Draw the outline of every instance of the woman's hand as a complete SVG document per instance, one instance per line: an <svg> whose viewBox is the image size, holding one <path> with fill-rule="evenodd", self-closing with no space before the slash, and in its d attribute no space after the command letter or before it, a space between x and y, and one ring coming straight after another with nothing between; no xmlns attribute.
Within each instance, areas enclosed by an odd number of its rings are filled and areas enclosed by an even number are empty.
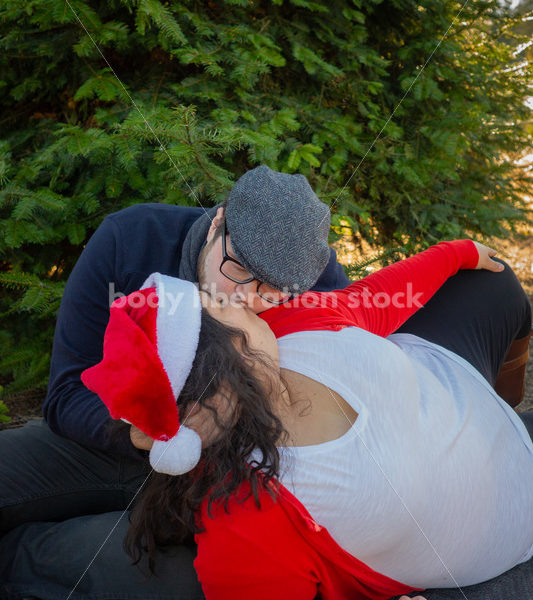
<svg viewBox="0 0 533 600"><path fill-rule="evenodd" d="M491 257L496 255L497 251L486 246L478 242L472 240L476 247L478 251L479 256L479 260L476 269L479 270L484 269L495 272L500 272L504 270L504 265L498 262L491 259Z"/></svg>
<svg viewBox="0 0 533 600"><path fill-rule="evenodd" d="M228 426L235 417L235 399L231 393L224 393L220 392L210 399L210 403L214 410L210 410L196 402L192 406L189 410L185 410L184 420L182 424L196 431L202 440L202 447L206 448L215 442L223 432L215 417L215 412L220 422ZM150 450L155 440L133 425L130 426L130 438L133 445L137 448L143 450Z"/></svg>
<svg viewBox="0 0 533 600"><path fill-rule="evenodd" d="M133 425L131 425L130 432L130 438L133 445L137 448L143 450L150 450L154 442L153 438L152 438Z"/></svg>
<svg viewBox="0 0 533 600"><path fill-rule="evenodd" d="M190 416L185 420L185 424L190 428L196 431L200 436L202 440L202 445L204 448L212 444L220 435L220 429L216 423L212 412L198 405L193 410ZM133 425L130 426L130 439L132 443L136 448L149 451L153 447L154 439L149 436Z"/></svg>

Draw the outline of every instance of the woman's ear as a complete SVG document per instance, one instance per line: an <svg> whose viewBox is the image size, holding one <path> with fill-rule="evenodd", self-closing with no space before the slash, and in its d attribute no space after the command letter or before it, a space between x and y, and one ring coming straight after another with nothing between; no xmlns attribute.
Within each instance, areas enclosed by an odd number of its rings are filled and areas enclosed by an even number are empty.
<svg viewBox="0 0 533 600"><path fill-rule="evenodd" d="M224 207L218 208L215 216L212 220L211 225L208 231L206 238L206 242L210 242L214 235L216 230L222 223L224 216Z"/></svg>

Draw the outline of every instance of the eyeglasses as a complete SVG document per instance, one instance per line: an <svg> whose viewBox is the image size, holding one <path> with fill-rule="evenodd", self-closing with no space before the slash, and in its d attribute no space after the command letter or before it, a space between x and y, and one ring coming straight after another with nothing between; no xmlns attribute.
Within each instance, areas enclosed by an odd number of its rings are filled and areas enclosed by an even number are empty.
<svg viewBox="0 0 533 600"><path fill-rule="evenodd" d="M222 254L223 258L219 270L225 277L238 284L245 284L251 282L257 279L249 272L245 269L241 263L227 254L226 238L227 234L226 222L224 221L223 225L222 240ZM280 305L292 299L294 294L283 292L263 282L257 280L257 296L274 305Z"/></svg>

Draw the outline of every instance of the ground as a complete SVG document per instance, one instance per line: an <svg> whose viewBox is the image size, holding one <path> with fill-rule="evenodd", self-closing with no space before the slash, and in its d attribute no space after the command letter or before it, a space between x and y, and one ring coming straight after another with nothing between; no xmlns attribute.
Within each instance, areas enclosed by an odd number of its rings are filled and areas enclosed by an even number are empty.
<svg viewBox="0 0 533 600"><path fill-rule="evenodd" d="M529 297L531 303L533 304L533 230L524 230L520 236L506 239L483 240L487 245L498 250L498 256L507 262L514 270ZM37 418L41 416L41 407L44 396L43 391L35 391L17 395L5 400L12 422L5 424L0 424L0 429L20 426L32 418ZM533 410L533 338L530 344L530 357L527 368L526 379L526 389L524 401L518 408L519 411ZM339 245L338 249L340 261L346 261L353 260L354 254L353 249L348 242Z"/></svg>

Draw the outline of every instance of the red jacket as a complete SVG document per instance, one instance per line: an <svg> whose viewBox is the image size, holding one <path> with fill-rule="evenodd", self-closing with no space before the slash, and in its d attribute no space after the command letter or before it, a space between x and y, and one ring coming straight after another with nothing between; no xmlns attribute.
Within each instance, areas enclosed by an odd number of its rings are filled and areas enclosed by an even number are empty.
<svg viewBox="0 0 533 600"><path fill-rule="evenodd" d="M247 483L230 499L227 513L221 504L214 505L209 517L205 501L201 513L201 521L206 531L196 536L198 551L195 567L207 600L313 600L319 592L321 600L386 600L394 596L422 590L408 586L376 572L340 547L325 528L314 522L304 506L281 483L275 502L265 488L260 493L261 508L257 507L252 496L244 500L250 488ZM356 326L384 337L394 332L422 305L429 300L444 282L461 268L474 269L479 259L477 250L471 239L449 242L442 242L417 255L394 264L351 284L345 289L326 293L307 292L293 301L260 314L278 337L299 331L324 330L338 330L348 326ZM399 298L385 307L386 299L402 293L419 294L412 303Z"/></svg>

